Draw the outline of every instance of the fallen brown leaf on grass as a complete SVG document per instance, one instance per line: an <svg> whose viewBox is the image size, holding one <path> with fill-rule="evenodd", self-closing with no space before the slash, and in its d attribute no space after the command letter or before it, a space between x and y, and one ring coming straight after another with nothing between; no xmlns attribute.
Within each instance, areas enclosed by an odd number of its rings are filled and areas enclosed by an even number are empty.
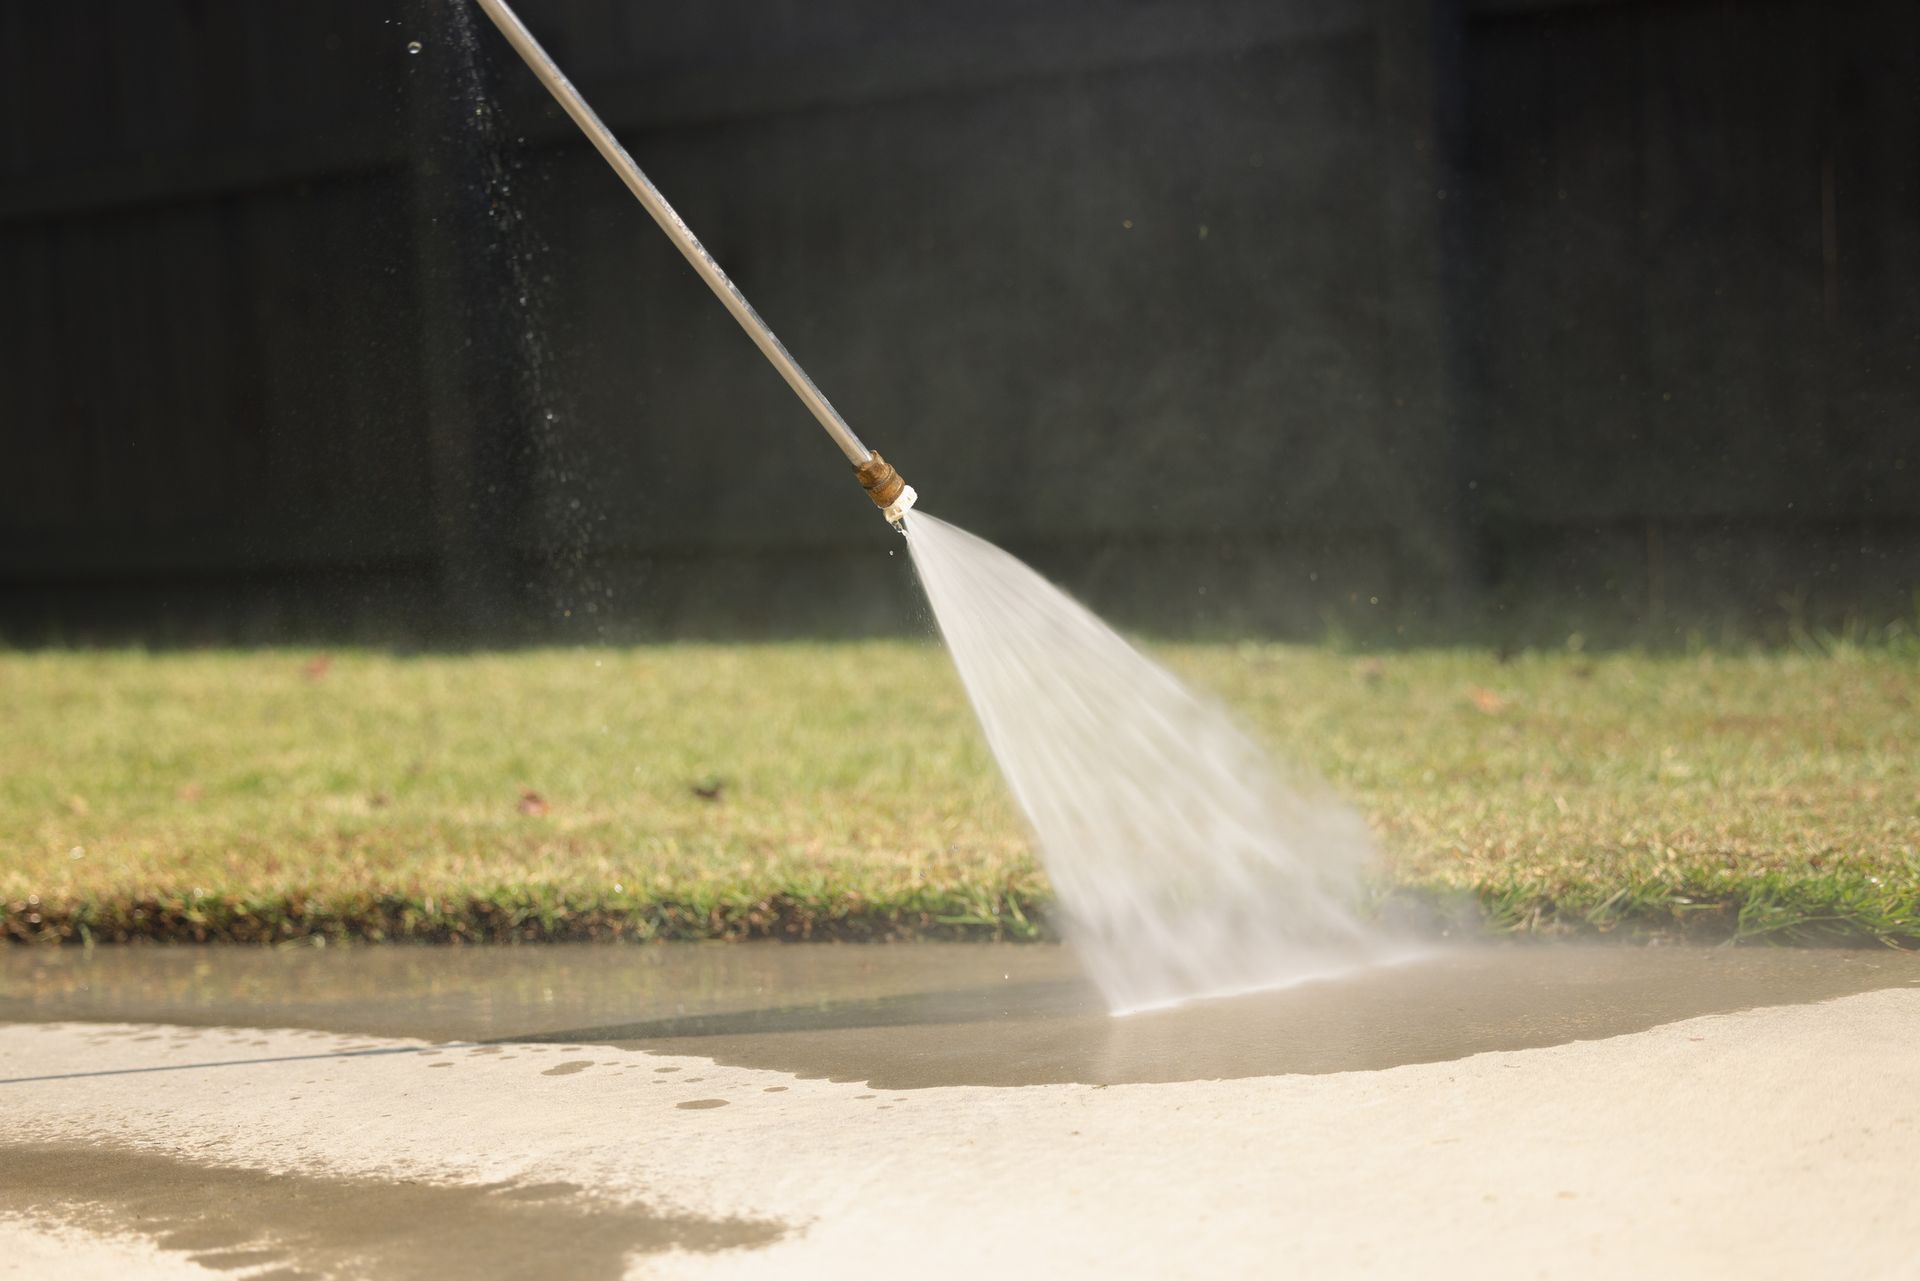
<svg viewBox="0 0 1920 1281"><path fill-rule="evenodd" d="M324 678L329 672L332 662L331 656L327 654L320 654L307 661L303 666L303 675L310 680L318 680Z"/></svg>
<svg viewBox="0 0 1920 1281"><path fill-rule="evenodd" d="M1483 713L1491 715L1499 713L1506 705L1506 700L1497 693L1484 687L1474 686L1469 689L1468 694L1469 700Z"/></svg>
<svg viewBox="0 0 1920 1281"><path fill-rule="evenodd" d="M516 809L520 814L530 816L546 816L550 811L550 806L544 797L531 789L523 790Z"/></svg>

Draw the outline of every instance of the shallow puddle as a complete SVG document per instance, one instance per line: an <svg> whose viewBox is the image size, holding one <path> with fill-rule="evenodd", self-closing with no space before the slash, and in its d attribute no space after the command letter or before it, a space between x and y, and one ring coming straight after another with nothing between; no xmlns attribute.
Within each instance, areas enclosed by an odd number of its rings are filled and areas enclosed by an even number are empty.
<svg viewBox="0 0 1920 1281"><path fill-rule="evenodd" d="M423 1281L456 1278L478 1281L531 1281L562 1276L594 1281L625 1276L631 1257L670 1249L708 1251L769 1244L784 1231L775 1225L670 1214L592 1196L571 1183L462 1187L403 1178L353 1178L271 1173L96 1146L0 1147L0 1213L107 1235L137 1235L209 1269L294 1281L335 1276L374 1276Z"/></svg>
<svg viewBox="0 0 1920 1281"><path fill-rule="evenodd" d="M147 947L0 953L0 1018L313 1028L342 1033L510 1045L615 1045L895 1089L946 1085L1111 1084L1367 1070L1615 1036L1690 1017L1920 984L1920 954L1876 950L1520 944L1458 948L1347 978L1121 1019L1110 1018L1064 948L1036 945L869 946L738 944L473 948L378 947L282 950Z"/></svg>

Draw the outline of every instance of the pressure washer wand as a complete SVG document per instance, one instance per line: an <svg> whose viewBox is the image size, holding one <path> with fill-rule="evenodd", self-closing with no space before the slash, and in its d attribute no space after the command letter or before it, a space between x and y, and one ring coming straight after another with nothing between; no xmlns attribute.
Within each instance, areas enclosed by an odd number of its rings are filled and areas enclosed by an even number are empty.
<svg viewBox="0 0 1920 1281"><path fill-rule="evenodd" d="M852 463L858 480L889 522L897 524L914 503L917 495L879 455L867 448L788 351L741 292L504 0L475 0L680 251Z"/></svg>

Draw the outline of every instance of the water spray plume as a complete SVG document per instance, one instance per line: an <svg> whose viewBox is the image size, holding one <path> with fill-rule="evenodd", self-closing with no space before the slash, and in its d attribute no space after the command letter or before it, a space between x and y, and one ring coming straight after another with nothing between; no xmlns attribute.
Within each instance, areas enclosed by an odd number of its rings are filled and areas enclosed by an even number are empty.
<svg viewBox="0 0 1920 1281"><path fill-rule="evenodd" d="M1387 957L1386 949L1352 910L1373 846L1363 821L1310 779L1285 779L1221 710L1200 698L1028 566L994 545L918 511L906 523L912 558L990 746L1041 846L1048 872L1082 958L1116 1014L1156 1008L1200 996L1226 996L1330 975Z"/></svg>
<svg viewBox="0 0 1920 1281"><path fill-rule="evenodd" d="M476 0L853 464L857 480L888 521L907 536L910 554L989 744L1036 835L1071 936L1113 1011L1127 1013L1322 977L1387 958L1388 950L1353 911L1372 846L1364 822L1315 783L1283 778L1224 713L1197 697L1087 611L1010 554L915 509L916 491L859 438L503 0Z"/></svg>

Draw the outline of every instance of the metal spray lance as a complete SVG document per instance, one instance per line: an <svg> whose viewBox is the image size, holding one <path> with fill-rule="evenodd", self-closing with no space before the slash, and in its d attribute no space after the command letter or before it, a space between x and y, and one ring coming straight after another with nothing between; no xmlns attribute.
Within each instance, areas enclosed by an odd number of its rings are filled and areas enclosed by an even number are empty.
<svg viewBox="0 0 1920 1281"><path fill-rule="evenodd" d="M867 448L685 223L504 0L475 0L675 245L854 466L856 478L890 523L898 524L916 501L916 493L879 454Z"/></svg>

